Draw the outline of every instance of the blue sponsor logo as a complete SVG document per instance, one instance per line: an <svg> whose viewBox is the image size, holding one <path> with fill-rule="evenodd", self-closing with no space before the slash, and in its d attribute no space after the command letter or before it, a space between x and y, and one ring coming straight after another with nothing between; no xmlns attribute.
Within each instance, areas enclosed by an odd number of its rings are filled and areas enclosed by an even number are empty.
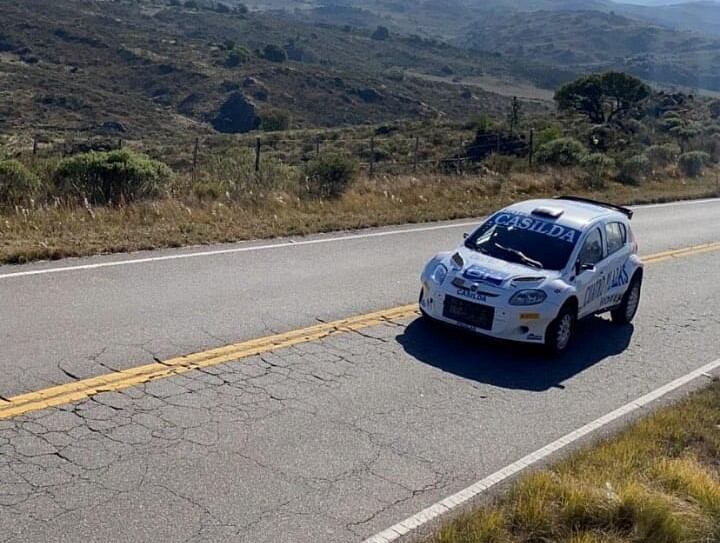
<svg viewBox="0 0 720 543"><path fill-rule="evenodd" d="M585 305L610 292L611 290L620 288L629 283L629 275L627 271L626 262L614 269L608 274L590 285L586 291L582 305ZM614 296L605 297L601 302L602 306L613 301Z"/></svg>
<svg viewBox="0 0 720 543"><path fill-rule="evenodd" d="M467 279L473 282L481 282L497 286L501 285L509 276L509 274L500 272L477 265L471 265L463 272L463 276Z"/></svg>
<svg viewBox="0 0 720 543"><path fill-rule="evenodd" d="M502 226L506 228L515 228L537 233L561 240L574 245L577 240L580 236L581 232L572 228L525 215L505 212L501 212L492 217L488 224Z"/></svg>

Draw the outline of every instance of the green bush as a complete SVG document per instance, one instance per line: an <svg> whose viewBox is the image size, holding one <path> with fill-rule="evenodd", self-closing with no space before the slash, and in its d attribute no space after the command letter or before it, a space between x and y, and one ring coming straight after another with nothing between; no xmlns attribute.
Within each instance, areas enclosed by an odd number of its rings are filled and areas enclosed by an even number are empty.
<svg viewBox="0 0 720 543"><path fill-rule="evenodd" d="M649 161L651 167L655 170L662 170L670 166L675 164L680 153L680 147L674 144L664 144L660 145L655 145L651 146L646 150L645 154Z"/></svg>
<svg viewBox="0 0 720 543"><path fill-rule="evenodd" d="M16 160L11 159L0 161L0 205L20 205L29 202L36 194L40 186L40 179L20 162Z"/></svg>
<svg viewBox="0 0 720 543"><path fill-rule="evenodd" d="M679 156L678 163L678 167L682 173L689 177L696 177L702 174L703 169L710 160L710 154L700 151L690 151Z"/></svg>
<svg viewBox="0 0 720 543"><path fill-rule="evenodd" d="M55 176L55 182L61 194L81 198L85 197L93 204L116 204L158 196L166 188L172 176L172 172L168 166L145 155L126 150L117 150L108 152L88 152L64 159L59 163Z"/></svg>
<svg viewBox="0 0 720 543"><path fill-rule="evenodd" d="M618 179L621 183L632 185L639 185L646 177L650 171L650 160L644 155L634 155L622 161L619 166Z"/></svg>
<svg viewBox="0 0 720 543"><path fill-rule="evenodd" d="M607 180L615 167L615 160L601 153L591 153L583 156L580 161L580 165L585 173L585 184L589 189L604 188L607 186Z"/></svg>
<svg viewBox="0 0 720 543"><path fill-rule="evenodd" d="M287 60L287 55L286 51L282 48L273 44L269 44L264 47L263 52L263 57L267 60L273 62L282 63Z"/></svg>
<svg viewBox="0 0 720 543"><path fill-rule="evenodd" d="M304 173L309 194L325 198L336 198L342 195L352 182L357 174L357 165L353 160L337 155L327 155L311 161L307 163L304 169Z"/></svg>
<svg viewBox="0 0 720 543"><path fill-rule="evenodd" d="M228 52L224 63L225 67L232 68L236 67L249 61L251 57L251 53L246 47L240 46L233 46Z"/></svg>
<svg viewBox="0 0 720 543"><path fill-rule="evenodd" d="M570 166L578 164L585 153L585 148L580 142L572 138L559 138L539 146L536 152L536 159L538 163L565 166Z"/></svg>
<svg viewBox="0 0 720 543"><path fill-rule="evenodd" d="M275 110L262 115L260 127L263 131L278 131L287 130L290 125L290 116L286 111Z"/></svg>
<svg viewBox="0 0 720 543"><path fill-rule="evenodd" d="M536 149L552 141L562 138L562 133L560 128L556 126L549 126L537 132L534 136L534 143Z"/></svg>

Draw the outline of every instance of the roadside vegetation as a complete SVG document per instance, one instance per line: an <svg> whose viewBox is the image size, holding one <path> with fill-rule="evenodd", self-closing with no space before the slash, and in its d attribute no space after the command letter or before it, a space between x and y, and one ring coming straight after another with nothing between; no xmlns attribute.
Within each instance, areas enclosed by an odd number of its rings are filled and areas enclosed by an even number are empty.
<svg viewBox="0 0 720 543"><path fill-rule="evenodd" d="M427 543L514 543L541 542L574 543L665 543L714 542L720 540L720 429L720 384L716 384L675 405L665 408L634 424L616 436L582 450L553 466L531 473L513 485L508 492L487 505L453 520L439 530Z"/></svg>
<svg viewBox="0 0 720 543"><path fill-rule="evenodd" d="M462 123L431 121L309 131L286 130L263 135L261 156L255 152L255 136L216 136L180 148L168 142L151 145L130 141L115 149L110 141L92 140L81 146L42 147L35 153L12 142L0 146L0 262L23 262L39 259L298 234L381 225L476 216L518 199L572 193L629 204L717 195L720 176L720 109L717 101L684 95L654 92L638 80L619 72L584 77L557 90L558 113L552 115L523 110L522 102L511 100L504 115L471 117Z"/></svg>

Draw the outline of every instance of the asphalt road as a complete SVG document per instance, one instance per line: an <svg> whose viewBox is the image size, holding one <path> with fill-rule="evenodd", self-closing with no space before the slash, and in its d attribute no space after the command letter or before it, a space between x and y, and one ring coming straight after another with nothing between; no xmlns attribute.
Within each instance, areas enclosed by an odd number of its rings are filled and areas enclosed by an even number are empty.
<svg viewBox="0 0 720 543"><path fill-rule="evenodd" d="M713 252L660 263L648 268L641 310L634 328L614 328L601 318L583 324L582 337L564 359L550 365L527 349L510 348L431 329L416 321L394 323L155 382L119 393L102 394L81 403L0 422L0 541L222 541L274 542L357 541L388 526L593 419L719 356L720 253ZM202 249L86 259L21 267L0 267L0 395L4 397L175 355L414 301L421 264L435 251L455 244L469 227L449 224L398 233L396 227L335 241L324 235L289 246L244 250L264 243L236 245L236 252L34 275L16 275L32 271L206 251ZM633 222L643 255L720 239L720 200L639 208Z"/></svg>

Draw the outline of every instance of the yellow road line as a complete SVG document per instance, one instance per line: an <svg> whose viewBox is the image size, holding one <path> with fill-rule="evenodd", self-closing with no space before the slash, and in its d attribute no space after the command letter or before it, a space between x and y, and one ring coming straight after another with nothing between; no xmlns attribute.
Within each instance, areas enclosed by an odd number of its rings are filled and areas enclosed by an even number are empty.
<svg viewBox="0 0 720 543"><path fill-rule="evenodd" d="M713 242L689 247L680 249L667 251L648 256L643 258L644 264L652 264L657 263L671 259L720 250L720 242Z"/></svg>
<svg viewBox="0 0 720 543"><path fill-rule="evenodd" d="M404 306L317 325L301 329L234 344L218 348L132 368L96 377L81 380L13 397L6 401L0 403L0 420L14 417L30 412L79 401L99 393L124 389L158 379L182 374L193 370L217 365L325 338L334 334L363 329L394 320L400 320L417 315L418 309L416 304Z"/></svg>
<svg viewBox="0 0 720 543"><path fill-rule="evenodd" d="M359 330L395 320L400 320L416 316L419 312L416 304L411 304L296 330L264 337L137 367L23 394L4 400L0 399L0 420L7 419L31 412L80 401L99 393L122 390L158 379L179 375L197 369L209 367L322 339L335 334ZM720 250L720 242L716 242L650 255L643 259L646 264L653 264L671 259Z"/></svg>

